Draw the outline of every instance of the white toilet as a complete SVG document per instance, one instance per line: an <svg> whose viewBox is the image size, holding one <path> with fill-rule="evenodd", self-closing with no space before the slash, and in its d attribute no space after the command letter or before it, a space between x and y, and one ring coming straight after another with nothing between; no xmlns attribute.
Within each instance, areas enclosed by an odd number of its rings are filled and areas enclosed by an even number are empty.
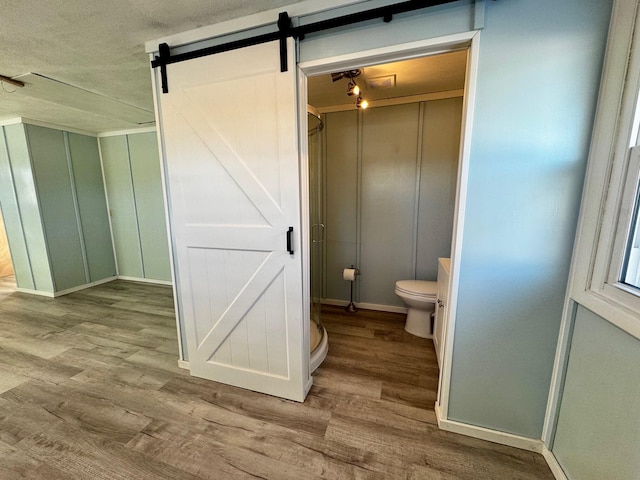
<svg viewBox="0 0 640 480"><path fill-rule="evenodd" d="M431 316L435 309L435 305L437 301L437 282L433 281L411 280L401 280L396 282L395 292L404 302L408 306L408 311L405 329L408 333L425 338L432 338L431 325Z"/></svg>

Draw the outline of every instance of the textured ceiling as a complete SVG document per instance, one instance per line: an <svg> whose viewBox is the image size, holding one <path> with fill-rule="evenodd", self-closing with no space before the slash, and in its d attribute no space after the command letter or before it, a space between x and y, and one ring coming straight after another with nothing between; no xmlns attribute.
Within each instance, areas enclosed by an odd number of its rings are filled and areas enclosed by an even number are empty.
<svg viewBox="0 0 640 480"><path fill-rule="evenodd" d="M91 132L100 132L132 128L154 120L149 61L143 45L147 41L259 12L293 4L297 0L191 0L184 2L145 0L2 0L0 19L0 74L25 81L25 88L18 88L3 82L0 86L0 121L20 117ZM461 60L444 55L424 60L429 66L415 63L368 67L362 77L383 75L391 71L397 75L397 88L375 95L398 96L460 88L463 69L458 68ZM310 92L318 97L311 100L319 106L344 103L344 85L340 82L333 83L326 78L312 80Z"/></svg>
<svg viewBox="0 0 640 480"><path fill-rule="evenodd" d="M69 103L64 100L64 92L54 95L47 95L29 90L28 75L23 78L27 85L22 89L3 83L0 92L0 121L11 118L23 117L93 132L132 128L142 122L133 122L130 117L114 118L110 108L96 112L95 105L104 96L113 107L115 100L147 111L148 119L153 120L153 109L148 58L143 49L146 41L297 2L293 0L191 0L187 2L142 0L2 0L0 19L0 74L10 77L22 76L31 72L57 81L69 97ZM74 98L73 89L66 88L61 84L67 84L98 95L83 95L87 100L86 105ZM53 84L44 90L50 92Z"/></svg>

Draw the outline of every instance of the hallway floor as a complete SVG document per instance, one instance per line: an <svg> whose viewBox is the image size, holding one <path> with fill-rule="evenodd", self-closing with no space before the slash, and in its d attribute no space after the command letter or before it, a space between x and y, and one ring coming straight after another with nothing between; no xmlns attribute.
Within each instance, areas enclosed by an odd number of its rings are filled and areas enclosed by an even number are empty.
<svg viewBox="0 0 640 480"><path fill-rule="evenodd" d="M437 385L437 368L432 342L405 334L401 315L363 311L347 316L338 308L327 308L324 322L329 333L329 355L316 373L315 383L306 401L302 404L198 379L177 367L177 342L171 288L118 281L54 299L11 292L6 280L0 279L0 476L3 480L16 479L243 479L474 479L553 479L541 455L437 430L433 408Z"/></svg>

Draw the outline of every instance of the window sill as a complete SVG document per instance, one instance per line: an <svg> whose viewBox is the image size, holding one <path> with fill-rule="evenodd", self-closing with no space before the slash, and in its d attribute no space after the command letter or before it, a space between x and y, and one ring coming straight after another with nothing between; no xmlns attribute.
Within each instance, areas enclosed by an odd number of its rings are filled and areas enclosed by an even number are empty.
<svg viewBox="0 0 640 480"><path fill-rule="evenodd" d="M599 290L584 290L579 292L575 292L569 297L574 301L578 303L635 338L640 340L640 308L637 309L630 305L637 302L640 304L640 297L629 298L631 294L611 285L605 284L603 288Z"/></svg>

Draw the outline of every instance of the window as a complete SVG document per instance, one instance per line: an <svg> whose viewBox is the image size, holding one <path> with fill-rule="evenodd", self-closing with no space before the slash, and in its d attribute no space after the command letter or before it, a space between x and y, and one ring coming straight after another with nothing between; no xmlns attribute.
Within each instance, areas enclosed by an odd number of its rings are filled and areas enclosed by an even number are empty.
<svg viewBox="0 0 640 480"><path fill-rule="evenodd" d="M635 183L635 198L632 213L629 224L629 229L624 250L624 258L619 278L619 282L635 289L630 292L640 296L640 223L638 220L639 212L640 192L639 188L640 184L637 180ZM639 151L640 147L635 147L632 151L630 164L634 165L638 163Z"/></svg>
<svg viewBox="0 0 640 480"><path fill-rule="evenodd" d="M589 158L589 163L569 287L569 297L629 333L640 339L640 101L640 27L638 16L638 2L630 0L617 0L615 4Z"/></svg>
<svg viewBox="0 0 640 480"><path fill-rule="evenodd" d="M640 190L640 146L635 146L628 149L628 159L625 157L626 171L623 181L617 187L612 181L609 192L620 191L620 204L617 210L617 225L615 225L610 265L606 285L610 285L628 294L640 297L640 237L638 217L640 213L638 209ZM628 300L633 302L633 298Z"/></svg>

